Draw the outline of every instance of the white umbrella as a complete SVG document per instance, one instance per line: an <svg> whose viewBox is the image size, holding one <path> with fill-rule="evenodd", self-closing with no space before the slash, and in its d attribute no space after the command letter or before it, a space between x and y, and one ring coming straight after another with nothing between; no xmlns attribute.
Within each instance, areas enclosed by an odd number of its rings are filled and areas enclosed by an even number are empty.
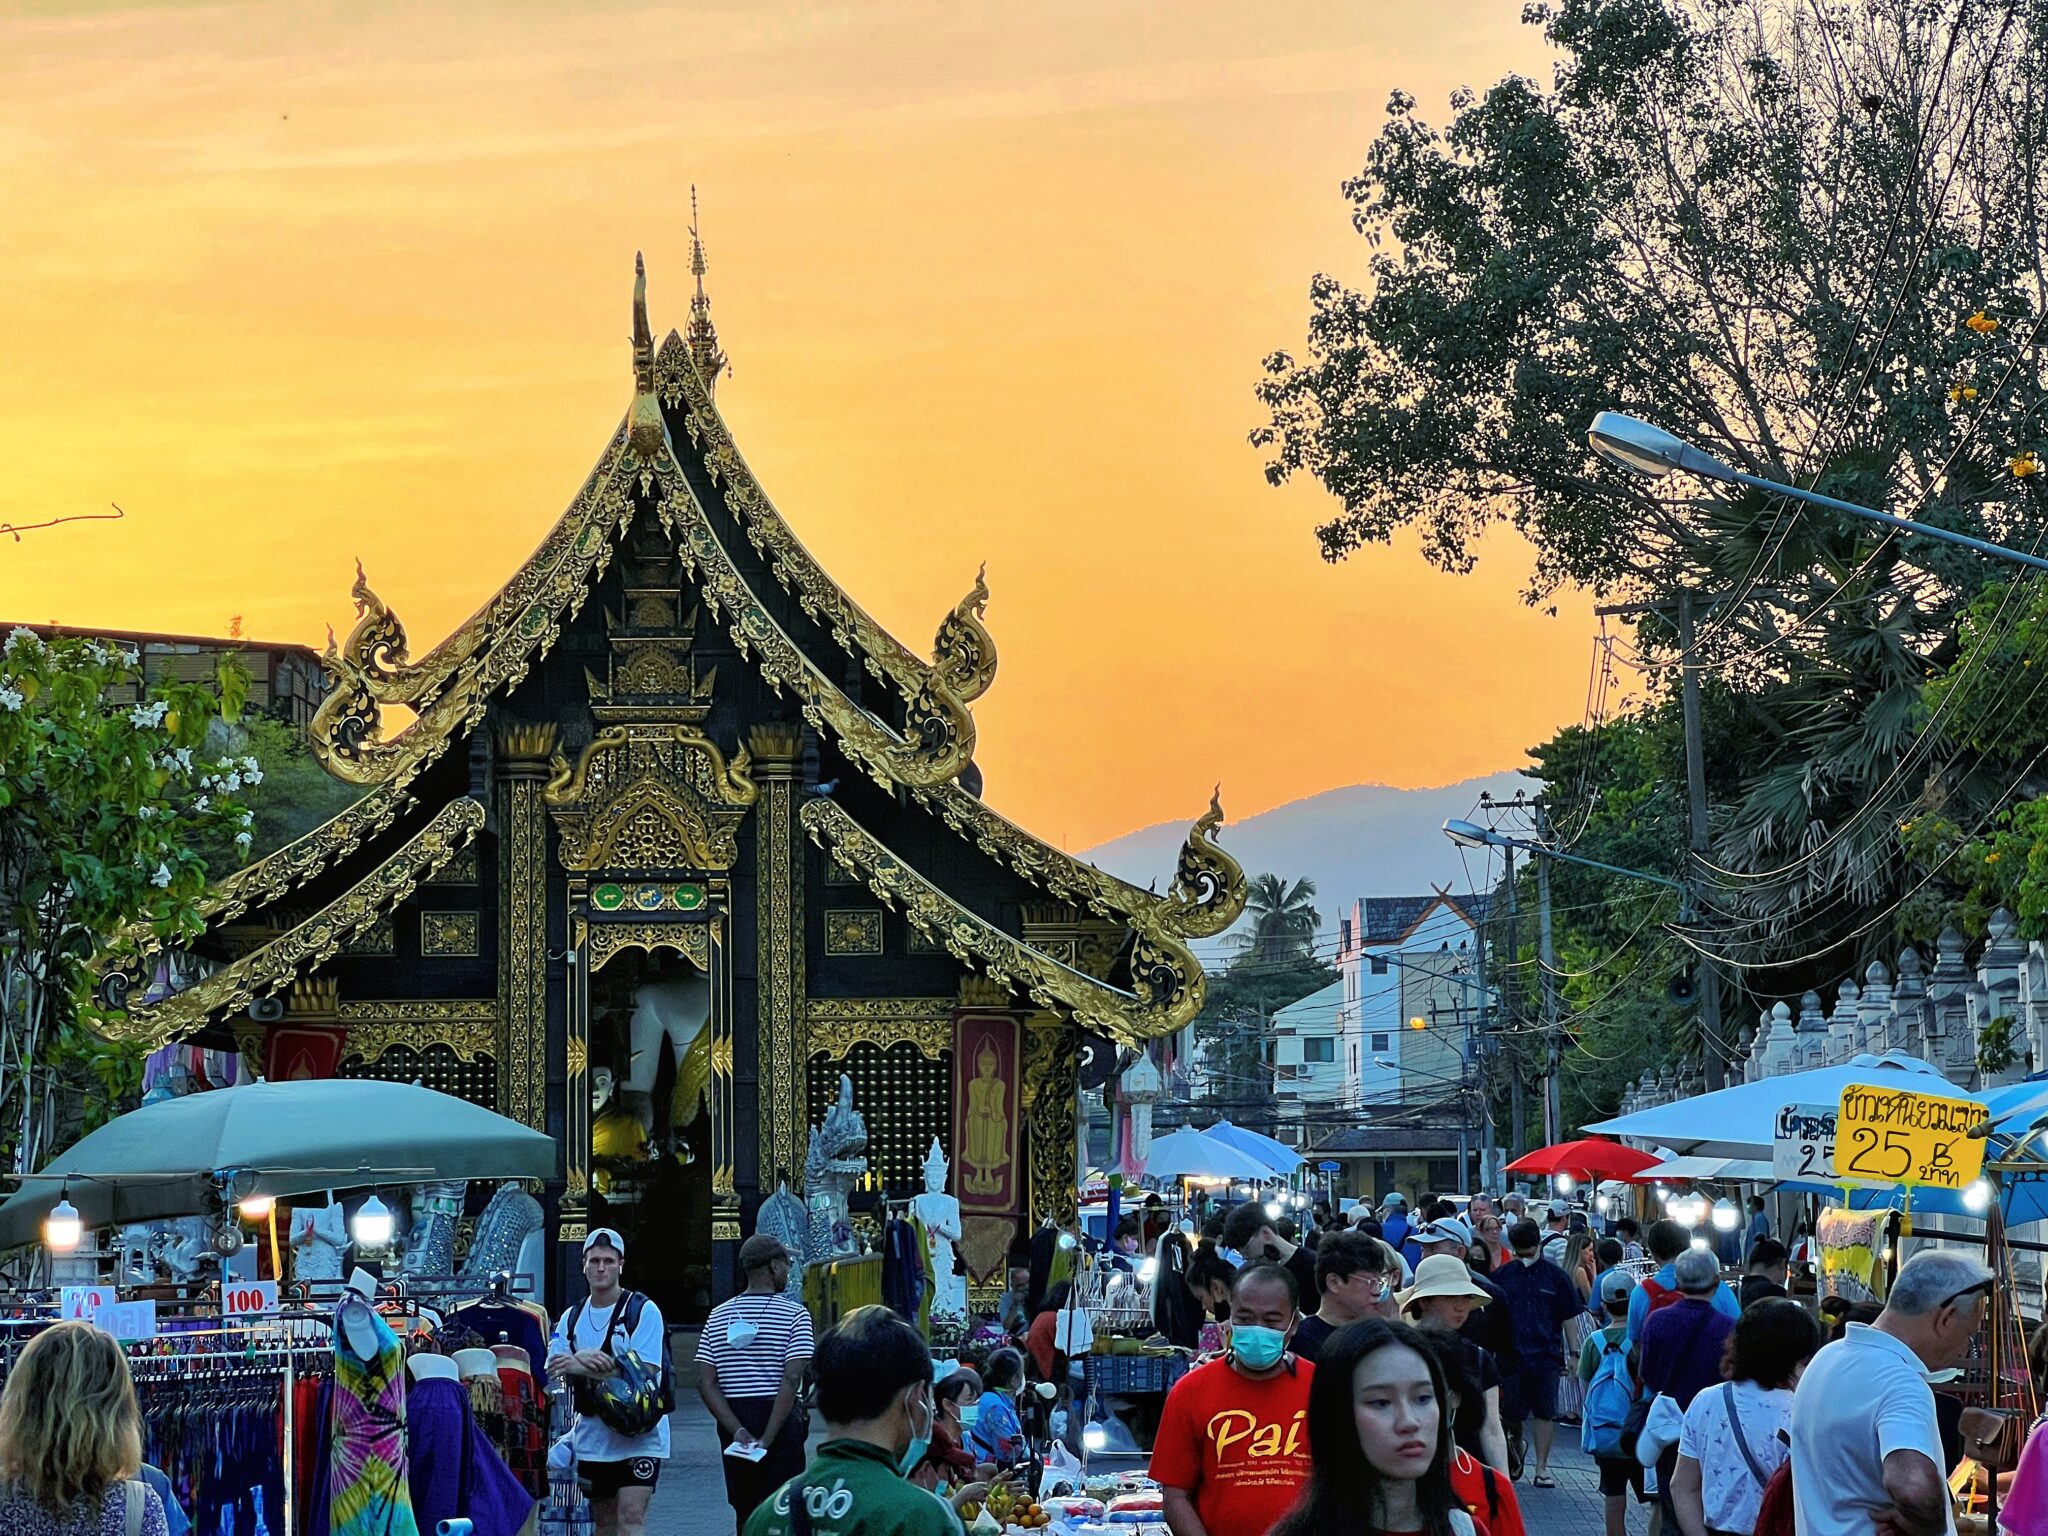
<svg viewBox="0 0 2048 1536"><path fill-rule="evenodd" d="M1265 1181L1275 1176L1273 1170L1249 1154L1189 1128L1183 1128L1153 1141L1145 1160L1145 1174L1158 1178L1182 1176Z"/></svg>
<svg viewBox="0 0 2048 1536"><path fill-rule="evenodd" d="M1777 1115L1787 1104L1836 1104L1844 1088L1858 1084L1894 1087L1942 1098L1971 1097L1923 1061L1895 1052L1879 1056L1862 1054L1845 1064L1767 1078L1674 1102L1584 1127L1589 1134L1640 1139L1683 1155L1770 1160Z"/></svg>
<svg viewBox="0 0 2048 1536"><path fill-rule="evenodd" d="M1273 1137L1233 1125L1228 1119L1223 1119L1206 1129L1203 1134L1249 1155L1277 1173L1288 1173L1297 1168L1304 1159L1299 1152Z"/></svg>
<svg viewBox="0 0 2048 1536"><path fill-rule="evenodd" d="M1770 1160L1695 1155L1675 1158L1644 1169L1633 1177L1632 1183L1645 1183L1669 1180L1721 1180L1759 1182L1773 1182L1777 1178Z"/></svg>

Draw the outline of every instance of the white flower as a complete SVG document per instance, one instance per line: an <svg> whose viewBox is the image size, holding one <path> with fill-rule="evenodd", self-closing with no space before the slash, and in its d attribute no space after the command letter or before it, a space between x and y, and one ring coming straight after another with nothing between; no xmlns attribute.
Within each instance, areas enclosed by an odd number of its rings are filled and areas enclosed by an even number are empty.
<svg viewBox="0 0 2048 1536"><path fill-rule="evenodd" d="M203 812L209 808L211 802L209 796L201 793L193 802L191 808L195 812Z"/></svg>
<svg viewBox="0 0 2048 1536"><path fill-rule="evenodd" d="M234 840L238 846L246 849L253 843L252 834L246 830L236 833Z"/></svg>
<svg viewBox="0 0 2048 1536"><path fill-rule="evenodd" d="M192 758L191 749L187 747L179 747L169 754L179 768L184 771L190 772L192 764Z"/></svg>
<svg viewBox="0 0 2048 1536"><path fill-rule="evenodd" d="M221 780L220 785L222 792L231 794L239 790L242 786L242 776L237 773L230 773Z"/></svg>
<svg viewBox="0 0 2048 1536"><path fill-rule="evenodd" d="M118 649L117 653L123 664L129 667L135 667L139 662L139 651L133 647L124 647Z"/></svg>
<svg viewBox="0 0 2048 1536"><path fill-rule="evenodd" d="M243 810L238 819L239 825L245 828L253 826L254 816L252 811Z"/></svg>
<svg viewBox="0 0 2048 1536"><path fill-rule="evenodd" d="M0 708L12 712L19 712L25 703L25 695L18 689L11 686L0 686Z"/></svg>
<svg viewBox="0 0 2048 1536"><path fill-rule="evenodd" d="M136 813L138 819L146 821L152 819L156 814L156 808L150 805L144 804L138 807Z"/></svg>
<svg viewBox="0 0 2048 1536"><path fill-rule="evenodd" d="M19 651L27 651L32 653L41 646L40 636L26 627L19 626L10 631L4 646L4 653L11 656Z"/></svg>
<svg viewBox="0 0 2048 1536"><path fill-rule="evenodd" d="M135 706L129 712L130 723L139 728L155 728L161 724L167 712L168 705L161 700Z"/></svg>
<svg viewBox="0 0 2048 1536"><path fill-rule="evenodd" d="M95 665L104 665L113 659L115 654L97 640L88 642L85 648L89 658Z"/></svg>
<svg viewBox="0 0 2048 1536"><path fill-rule="evenodd" d="M252 757L244 760L244 764L242 777L245 783L250 786L255 786L261 784L264 776L256 760Z"/></svg>
<svg viewBox="0 0 2048 1536"><path fill-rule="evenodd" d="M166 863L161 862L151 879L151 884L158 888L167 888L172 881L172 874Z"/></svg>

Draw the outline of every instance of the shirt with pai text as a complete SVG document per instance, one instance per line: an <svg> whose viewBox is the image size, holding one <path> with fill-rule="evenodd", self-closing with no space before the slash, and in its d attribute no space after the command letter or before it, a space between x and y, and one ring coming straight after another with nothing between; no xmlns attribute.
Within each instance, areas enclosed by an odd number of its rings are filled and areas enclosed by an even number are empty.
<svg viewBox="0 0 2048 1536"><path fill-rule="evenodd" d="M1149 1472L1158 1483L1189 1492L1209 1536L1264 1536L1293 1505L1310 1472L1307 1409L1314 1365L1298 1358L1271 1377L1254 1381L1239 1373L1227 1359L1213 1360L1185 1374L1168 1393L1155 1440Z"/></svg>

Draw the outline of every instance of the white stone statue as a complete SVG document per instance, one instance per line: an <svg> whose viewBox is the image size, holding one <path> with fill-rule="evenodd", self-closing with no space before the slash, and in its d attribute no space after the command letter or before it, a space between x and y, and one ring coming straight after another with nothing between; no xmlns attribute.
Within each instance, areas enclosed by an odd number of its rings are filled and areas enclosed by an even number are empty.
<svg viewBox="0 0 2048 1536"><path fill-rule="evenodd" d="M305 1281L336 1281L342 1278L344 1257L349 1246L350 1237L343 1207L329 1191L325 1207L295 1206L291 1212L290 1243L293 1254L292 1272L295 1279Z"/></svg>
<svg viewBox="0 0 2048 1536"><path fill-rule="evenodd" d="M946 1191L948 1164L938 1140L934 1138L924 1168L926 1190L913 1201L913 1211L923 1225L933 1280L932 1315L948 1314L965 1319L967 1305L966 1282L956 1271L955 1246L962 1236L960 1202Z"/></svg>

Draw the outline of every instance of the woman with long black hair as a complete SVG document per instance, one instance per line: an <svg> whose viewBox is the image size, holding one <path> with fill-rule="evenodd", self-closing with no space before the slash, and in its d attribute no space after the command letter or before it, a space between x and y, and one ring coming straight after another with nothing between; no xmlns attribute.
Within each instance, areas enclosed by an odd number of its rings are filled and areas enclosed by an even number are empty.
<svg viewBox="0 0 2048 1536"><path fill-rule="evenodd" d="M1452 1444L1444 1379L1435 1358L1407 1325L1374 1319L1342 1327L1322 1344L1311 1385L1307 1417L1312 1473L1298 1503L1273 1529L1272 1536L1487 1536L1486 1529L1463 1510L1452 1491L1448 1467Z"/></svg>

